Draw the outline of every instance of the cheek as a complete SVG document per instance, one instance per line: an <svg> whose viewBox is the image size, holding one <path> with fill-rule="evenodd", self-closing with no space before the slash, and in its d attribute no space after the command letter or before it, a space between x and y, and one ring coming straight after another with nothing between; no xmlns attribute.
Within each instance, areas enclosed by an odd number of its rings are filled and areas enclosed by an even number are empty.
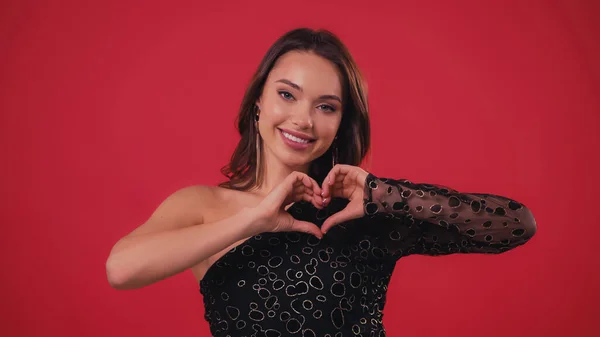
<svg viewBox="0 0 600 337"><path fill-rule="evenodd" d="M333 115L325 115L320 117L319 120L315 120L315 125L317 133L319 136L319 138L325 142L329 143L333 140L336 135L341 121L341 117L331 114Z"/></svg>
<svg viewBox="0 0 600 337"><path fill-rule="evenodd" d="M288 115L286 108L283 104L279 104L275 103L276 104L269 104L263 113L264 114L265 124L268 124L270 126L275 126L280 124L286 120Z"/></svg>

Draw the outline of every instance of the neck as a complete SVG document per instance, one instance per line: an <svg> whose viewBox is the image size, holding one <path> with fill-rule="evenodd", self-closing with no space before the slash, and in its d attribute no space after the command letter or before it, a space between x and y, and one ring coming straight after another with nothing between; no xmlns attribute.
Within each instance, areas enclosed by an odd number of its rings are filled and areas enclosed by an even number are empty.
<svg viewBox="0 0 600 337"><path fill-rule="evenodd" d="M262 196L266 196L275 188L290 174L295 171L304 173L308 173L310 164L301 165L303 166L294 167L286 165L272 155L266 148L263 152L262 169L262 184L253 191Z"/></svg>

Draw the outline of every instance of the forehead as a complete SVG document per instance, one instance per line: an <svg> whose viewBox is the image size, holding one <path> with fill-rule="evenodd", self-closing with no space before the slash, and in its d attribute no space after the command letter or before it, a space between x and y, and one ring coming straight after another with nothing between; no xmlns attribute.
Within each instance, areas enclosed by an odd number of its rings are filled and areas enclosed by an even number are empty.
<svg viewBox="0 0 600 337"><path fill-rule="evenodd" d="M317 95L332 94L341 95L341 77L338 69L332 62L311 52L306 52L292 51L283 55L278 59L270 73L267 82L272 83L284 78L293 82L303 88L304 93Z"/></svg>

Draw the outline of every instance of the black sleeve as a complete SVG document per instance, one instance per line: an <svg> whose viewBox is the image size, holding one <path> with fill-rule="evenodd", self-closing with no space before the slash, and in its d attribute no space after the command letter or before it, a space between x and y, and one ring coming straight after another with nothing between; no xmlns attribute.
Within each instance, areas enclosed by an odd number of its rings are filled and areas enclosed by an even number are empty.
<svg viewBox="0 0 600 337"><path fill-rule="evenodd" d="M395 241L388 246L401 251L396 255L403 256L412 254L435 255L445 255L455 253L483 253L498 254L524 244L536 233L537 226L534 218L529 209L517 201L498 195L478 193L462 193L444 186L412 182L404 179L400 180L378 178L369 173L366 180L364 190L364 207L366 220L375 224L379 221L386 224L382 229L394 231L383 236Z"/></svg>

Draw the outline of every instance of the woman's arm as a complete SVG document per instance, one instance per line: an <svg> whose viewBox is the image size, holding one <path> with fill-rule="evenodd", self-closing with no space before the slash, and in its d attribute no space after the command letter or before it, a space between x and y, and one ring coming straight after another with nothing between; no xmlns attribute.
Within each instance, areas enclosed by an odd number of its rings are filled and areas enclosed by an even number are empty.
<svg viewBox="0 0 600 337"><path fill-rule="evenodd" d="M210 193L206 187L195 186L182 189L174 193L163 202L146 222L131 233L118 241L114 246L106 262L107 279L112 287L119 290L140 288L182 272L206 260L206 259L238 241L254 235L257 228L253 225L254 217L252 212L241 211L230 217L213 223L204 223L203 214L204 201Z"/></svg>
<svg viewBox="0 0 600 337"><path fill-rule="evenodd" d="M321 231L315 224L294 219L284 208L288 204L302 200L307 201L320 208L322 204L321 191L316 182L305 173L293 172L277 186L255 207L244 208L228 218L213 222L206 222L203 215L216 200L210 187L195 186L182 189L174 193L160 205L147 222L115 244L106 263L106 269L109 282L115 289L129 289L140 288L176 274L201 263L210 257L237 242L262 232L291 231L303 232L322 237Z"/></svg>
<svg viewBox="0 0 600 337"><path fill-rule="evenodd" d="M364 189L364 210L367 218L394 222L398 231L390 236L399 241L411 242L400 255L418 254L433 255L442 255L454 253L499 253L512 249L525 243L536 233L537 227L534 217L529 209L519 202L502 196L479 193L462 193L444 186L411 182L407 180L398 180L379 178L370 173L366 179Z"/></svg>

